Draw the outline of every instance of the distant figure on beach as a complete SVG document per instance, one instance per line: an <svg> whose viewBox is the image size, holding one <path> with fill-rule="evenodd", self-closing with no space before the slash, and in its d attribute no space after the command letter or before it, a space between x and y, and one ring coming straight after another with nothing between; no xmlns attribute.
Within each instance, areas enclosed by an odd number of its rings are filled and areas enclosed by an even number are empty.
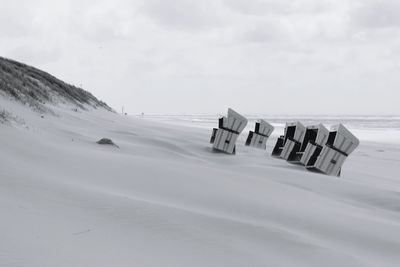
<svg viewBox="0 0 400 267"><path fill-rule="evenodd" d="M144 112L142 112L141 114L142 118L144 116Z"/></svg>

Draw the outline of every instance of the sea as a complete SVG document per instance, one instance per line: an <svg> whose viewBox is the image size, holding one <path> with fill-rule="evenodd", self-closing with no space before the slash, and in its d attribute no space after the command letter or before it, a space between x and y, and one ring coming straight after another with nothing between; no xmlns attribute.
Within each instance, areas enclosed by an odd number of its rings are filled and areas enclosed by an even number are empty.
<svg viewBox="0 0 400 267"><path fill-rule="evenodd" d="M321 123L325 125L328 129L332 126L338 124L342 124L346 127L356 136L362 141L381 143L386 143L400 145L400 115L394 116L387 115L383 116L363 115L301 115L282 115L260 114L242 114L249 120L245 131L252 130L256 121L261 118L272 124L275 128L272 136L277 136L283 134L285 123L288 122L300 121L305 125L315 125ZM147 120L154 120L172 124L211 129L217 126L219 117L225 114L145 114L136 116Z"/></svg>

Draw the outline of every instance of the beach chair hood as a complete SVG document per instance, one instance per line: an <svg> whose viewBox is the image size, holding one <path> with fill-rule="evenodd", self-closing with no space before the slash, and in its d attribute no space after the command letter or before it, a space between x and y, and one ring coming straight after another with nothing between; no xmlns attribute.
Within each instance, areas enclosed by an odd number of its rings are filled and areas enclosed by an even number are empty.
<svg viewBox="0 0 400 267"><path fill-rule="evenodd" d="M352 134L345 126L341 124L338 124L331 127L330 132L331 132L327 143L336 149L348 155L351 153L358 147L359 143L359 139Z"/></svg>
<svg viewBox="0 0 400 267"><path fill-rule="evenodd" d="M318 124L318 133L315 142L316 144L321 146L325 145L328 139L329 135L329 130L322 124Z"/></svg>
<svg viewBox="0 0 400 267"><path fill-rule="evenodd" d="M261 134L265 136L269 137L274 130L274 127L269 123L262 119L261 119L257 121L259 123L259 127L260 128L256 129L258 134Z"/></svg>

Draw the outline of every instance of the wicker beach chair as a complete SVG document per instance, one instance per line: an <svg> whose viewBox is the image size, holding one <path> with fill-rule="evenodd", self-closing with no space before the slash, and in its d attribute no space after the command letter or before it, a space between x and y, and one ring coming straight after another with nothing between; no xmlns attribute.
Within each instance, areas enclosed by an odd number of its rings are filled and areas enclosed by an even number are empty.
<svg viewBox="0 0 400 267"><path fill-rule="evenodd" d="M317 125L313 125L307 126L304 138L301 144L296 143L292 151L287 160L288 162L297 164L301 164L305 165L302 161L307 161L314 150L322 147L327 141L329 135L329 131L322 123Z"/></svg>
<svg viewBox="0 0 400 267"><path fill-rule="evenodd" d="M284 135L279 137L272 152L272 156L282 158L286 160L288 159L294 147L302 143L305 135L306 129L304 125L299 122L292 122L290 123L286 123Z"/></svg>
<svg viewBox="0 0 400 267"><path fill-rule="evenodd" d="M228 111L227 117L223 117L219 119L219 124L218 128L214 128L212 134L210 141L213 145L213 150L221 151L230 154L235 154L236 150L236 140L247 124L247 119L238 113L233 110L229 108Z"/></svg>
<svg viewBox="0 0 400 267"><path fill-rule="evenodd" d="M249 146L262 149L266 149L266 143L268 139L272 132L273 132L274 128L272 125L261 119L260 120L256 122L254 131L250 131L245 144L247 146Z"/></svg>
<svg viewBox="0 0 400 267"><path fill-rule="evenodd" d="M327 142L326 143L319 152L316 149L308 160L309 161L304 161L307 169L316 171L324 173L328 175L340 176L343 163L352 152L356 149L359 144L359 140L344 126L341 124L339 124L331 127Z"/></svg>

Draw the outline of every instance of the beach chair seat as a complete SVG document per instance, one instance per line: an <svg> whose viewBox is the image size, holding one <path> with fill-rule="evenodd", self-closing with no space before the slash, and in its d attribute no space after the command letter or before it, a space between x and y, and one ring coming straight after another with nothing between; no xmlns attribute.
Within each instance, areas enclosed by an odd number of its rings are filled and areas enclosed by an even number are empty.
<svg viewBox="0 0 400 267"><path fill-rule="evenodd" d="M219 123L218 128L214 128L209 142L213 144L213 149L224 152L230 154L235 154L236 150L236 142L238 137L243 130L247 124L247 119L238 113L231 109L228 109L228 113L227 117L223 117L219 119Z"/></svg>
<svg viewBox="0 0 400 267"><path fill-rule="evenodd" d="M261 119L261 120L257 121L255 125L255 129L254 131L250 131L245 144L247 146L249 146L262 149L266 149L266 143L268 139L272 132L273 132L274 128L272 125Z"/></svg>
<svg viewBox="0 0 400 267"><path fill-rule="evenodd" d="M316 171L324 173L328 175L340 176L342 166L349 155L356 149L359 144L359 140L345 127L341 123L332 127L330 132L326 143L318 153L318 148L312 148L312 144L310 144L309 151L306 152L311 154L310 158L305 165L307 169Z"/></svg>
<svg viewBox="0 0 400 267"><path fill-rule="evenodd" d="M293 122L291 123L287 123L285 129L285 134L283 138L283 147L277 148L279 152L281 153L277 156L283 159L288 160L293 154L294 153L299 150L304 138L306 130L305 126L299 122Z"/></svg>

